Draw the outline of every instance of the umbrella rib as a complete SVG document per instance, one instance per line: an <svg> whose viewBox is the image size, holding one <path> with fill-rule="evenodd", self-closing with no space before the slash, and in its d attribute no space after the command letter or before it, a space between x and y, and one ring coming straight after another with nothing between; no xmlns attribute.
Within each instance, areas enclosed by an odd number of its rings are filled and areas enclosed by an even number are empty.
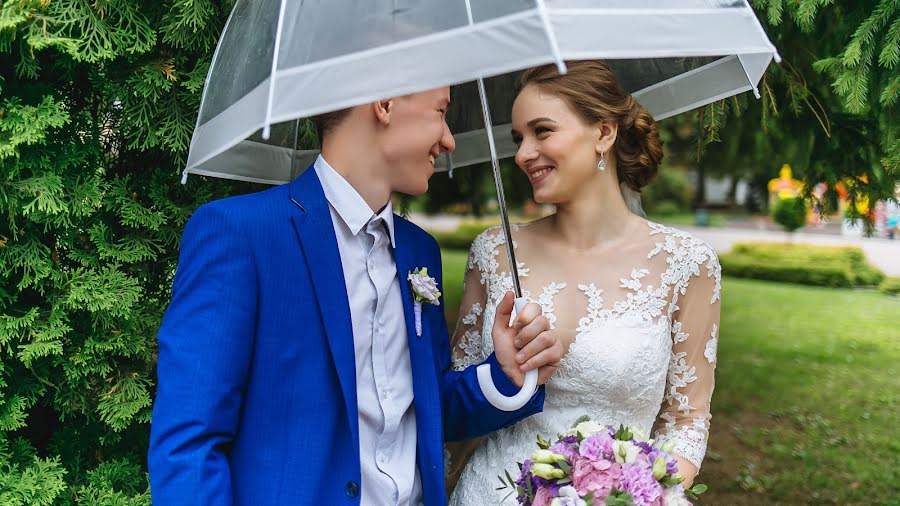
<svg viewBox="0 0 900 506"><path fill-rule="evenodd" d="M281 0L281 4L278 17L274 46L274 51L269 81L269 87L267 97L267 103L265 121L262 134L263 139L268 140L271 132L271 127L270 123L272 111L275 82L281 42L284 18L284 14L286 9L286 0Z"/></svg>
<svg viewBox="0 0 900 506"><path fill-rule="evenodd" d="M743 60L743 59L739 53L737 57L743 71L749 83L756 98L760 100L761 96L756 84L751 77Z"/></svg>
<svg viewBox="0 0 900 506"><path fill-rule="evenodd" d="M544 30L547 37L558 70L560 74L567 74L567 67L565 62L562 57L561 53L547 10L544 0L536 0L536 4L539 16L544 26Z"/></svg>

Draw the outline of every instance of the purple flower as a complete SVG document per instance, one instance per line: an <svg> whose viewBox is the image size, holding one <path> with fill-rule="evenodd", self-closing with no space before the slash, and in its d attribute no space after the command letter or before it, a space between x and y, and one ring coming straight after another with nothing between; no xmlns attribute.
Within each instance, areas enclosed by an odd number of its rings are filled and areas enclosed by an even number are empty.
<svg viewBox="0 0 900 506"><path fill-rule="evenodd" d="M651 446L652 450L648 452L648 457L651 464L656 461L657 458L660 457L665 458L667 466L666 470L666 474L670 475L674 475L678 473L677 462L670 454L662 450Z"/></svg>
<svg viewBox="0 0 900 506"><path fill-rule="evenodd" d="M578 454L577 445L577 441L575 437L568 437L559 441L549 448L550 451L557 454L565 456L569 464L574 463L574 459ZM566 441L570 439L572 441Z"/></svg>
<svg viewBox="0 0 900 506"><path fill-rule="evenodd" d="M651 506L662 497L662 487L652 474L652 469L648 464L643 461L637 461L633 464L627 464L623 466L621 477L619 482L619 486L632 495L635 506Z"/></svg>
<svg viewBox="0 0 900 506"><path fill-rule="evenodd" d="M652 445L645 441L634 441L634 444L642 449L643 452L649 455L655 450L656 450ZM649 459L652 461L653 459L654 458Z"/></svg>
<svg viewBox="0 0 900 506"><path fill-rule="evenodd" d="M579 450L580 455L591 460L614 459L612 446L613 440L608 433L599 432L590 436L582 441Z"/></svg>

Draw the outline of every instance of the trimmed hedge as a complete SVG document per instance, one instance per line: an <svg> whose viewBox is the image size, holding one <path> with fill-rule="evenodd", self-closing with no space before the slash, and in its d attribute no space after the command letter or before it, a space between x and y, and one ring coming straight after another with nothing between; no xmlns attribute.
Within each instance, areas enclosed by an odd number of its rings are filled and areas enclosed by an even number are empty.
<svg viewBox="0 0 900 506"><path fill-rule="evenodd" d="M829 287L878 286L886 277L881 271L869 264L860 248L852 247L831 247L800 244L762 243L740 243L735 245L731 252L719 256L724 274L730 276Z"/></svg>
<svg viewBox="0 0 900 506"><path fill-rule="evenodd" d="M430 231L431 235L435 238L442 249L455 250L462 250L468 252L475 238L483 231L495 225L493 222L462 222L455 231L451 232L442 231L438 232Z"/></svg>
<svg viewBox="0 0 900 506"><path fill-rule="evenodd" d="M900 295L900 277L888 277L883 281L879 287L879 290L884 293L894 295Z"/></svg>

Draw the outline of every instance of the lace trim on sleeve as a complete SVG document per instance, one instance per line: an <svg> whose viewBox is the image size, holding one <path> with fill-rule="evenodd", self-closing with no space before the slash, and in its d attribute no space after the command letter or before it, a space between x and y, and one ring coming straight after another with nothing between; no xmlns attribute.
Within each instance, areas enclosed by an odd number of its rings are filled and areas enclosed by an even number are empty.
<svg viewBox="0 0 900 506"><path fill-rule="evenodd" d="M683 426L669 429L657 437L657 443L661 445L674 440L675 442L673 453L685 459L695 466L699 471L707 449L708 429L708 423L702 418L696 418L692 425ZM674 419L669 415L663 414L663 418L667 420L667 427L671 423L674 427Z"/></svg>

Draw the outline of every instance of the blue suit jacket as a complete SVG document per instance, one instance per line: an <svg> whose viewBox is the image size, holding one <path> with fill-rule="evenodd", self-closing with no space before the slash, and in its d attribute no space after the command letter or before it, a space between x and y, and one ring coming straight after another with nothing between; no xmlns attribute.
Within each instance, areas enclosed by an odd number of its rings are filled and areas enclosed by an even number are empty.
<svg viewBox="0 0 900 506"><path fill-rule="evenodd" d="M152 420L149 460L152 497L155 504L351 505L360 503L360 475L355 363L350 313L340 257L327 200L314 170L308 170L293 183L258 193L216 201L202 207L191 217L184 234L172 298L159 333L158 385ZM474 367L461 372L450 370L450 348L442 305L423 307L423 334L416 338L410 290L404 276L416 267L427 267L442 287L440 251L432 236L402 218L395 217L395 257L402 293L411 361L417 428L417 457L426 505L445 504L443 441L476 437L509 425L543 409L543 387L520 411L509 413L496 410L485 399L478 386ZM497 387L509 394L516 390L493 357L489 357Z"/></svg>

